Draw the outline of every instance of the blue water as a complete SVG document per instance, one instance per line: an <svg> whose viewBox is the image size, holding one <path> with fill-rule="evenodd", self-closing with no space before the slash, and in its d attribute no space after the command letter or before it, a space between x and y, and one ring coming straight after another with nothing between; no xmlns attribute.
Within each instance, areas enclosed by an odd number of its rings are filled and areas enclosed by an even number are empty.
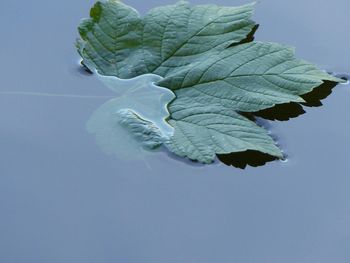
<svg viewBox="0 0 350 263"><path fill-rule="evenodd" d="M307 113L288 122L271 122L271 130L288 156L288 162L273 162L258 168L236 169L220 164L208 166L191 165L171 157L164 153L154 154L143 160L122 161L112 155L105 155L95 143L94 137L87 132L85 126L91 114L108 99L78 96L114 96L97 78L84 74L78 65L79 59L74 48L77 24L88 12L94 1L79 0L46 1L42 0L20 1L1 0L0 5L0 51L1 65L0 92L41 92L55 94L74 94L79 97L64 97L0 94L0 262L9 263L196 263L230 262L251 263L350 263L350 168L349 164L350 130L350 85L338 85L320 108L306 108ZM328 71L350 73L349 44L350 4L348 0L321 1L317 0L297 0L293 1L261 0L254 19L262 25L255 37L259 40L278 42L297 46L297 55L317 64ZM143 1L125 1L143 12L154 6L174 2L157 0ZM219 4L241 4L247 1L214 1ZM192 3L207 3L199 0Z"/></svg>

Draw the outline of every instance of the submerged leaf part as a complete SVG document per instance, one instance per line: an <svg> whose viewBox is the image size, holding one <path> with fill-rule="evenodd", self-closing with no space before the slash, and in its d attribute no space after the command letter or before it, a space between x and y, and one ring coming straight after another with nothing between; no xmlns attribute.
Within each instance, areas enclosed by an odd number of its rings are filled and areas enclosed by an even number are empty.
<svg viewBox="0 0 350 263"><path fill-rule="evenodd" d="M129 109L136 113L141 118L149 121L159 128L164 137L170 137L173 135L174 131L173 127L166 121L170 116L168 109L168 104L175 99L175 94L170 90L156 85L155 82L158 82L163 78L153 74L146 74L130 79L121 79L111 76L104 76L97 74L98 78L111 90L118 96L115 107L119 109Z"/></svg>
<svg viewBox="0 0 350 263"><path fill-rule="evenodd" d="M173 133L165 143L169 150L181 156L209 164L215 159L217 154L223 155L235 152L256 151L281 159L283 155L267 132L241 113L254 113L287 103L304 103L303 95L308 93L326 81L337 83L343 81L319 70L316 66L294 57L294 50L290 47L273 43L253 42L253 35L257 26L251 19L254 9L254 3L237 7L222 7L214 5L204 5L192 6L183 0L176 4L153 9L142 18L136 10L118 1L107 0L106 2L97 2L91 11L90 18L83 21L79 27L80 37L77 46L85 65L103 75L129 79L146 74L154 74L154 82L158 85L174 92L176 97L168 106L170 115L167 121L172 127ZM150 120L164 133L167 124L154 122L155 116L147 116L136 109L134 112L143 119ZM150 105L147 99L147 94L138 97L137 105Z"/></svg>
<svg viewBox="0 0 350 263"><path fill-rule="evenodd" d="M139 116L133 111L129 109L124 109L117 112L120 118L120 124L127 129L128 129L131 134L144 148L152 150L157 148L163 143L169 139L163 136L161 131L153 122L149 121L143 119Z"/></svg>
<svg viewBox="0 0 350 263"><path fill-rule="evenodd" d="M169 140L173 136L174 130L166 121L169 116L167 106L175 97L172 91L165 88L158 87L153 83L162 78L153 74L148 74L135 78L126 80L113 77L97 76L109 89L116 93L117 97L108 101L95 111L86 125L89 132L95 135L97 143L103 151L109 154L115 154L119 157L124 159L135 158L142 158L146 154L146 150L153 150Z"/></svg>

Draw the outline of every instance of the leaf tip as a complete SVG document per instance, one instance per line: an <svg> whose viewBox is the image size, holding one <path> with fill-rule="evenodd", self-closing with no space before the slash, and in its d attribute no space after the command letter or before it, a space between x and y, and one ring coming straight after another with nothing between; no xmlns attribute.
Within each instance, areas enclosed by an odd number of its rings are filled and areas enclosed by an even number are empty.
<svg viewBox="0 0 350 263"><path fill-rule="evenodd" d="M342 78L331 76L333 77L331 81L333 81L337 83L343 84L348 82L348 80Z"/></svg>
<svg viewBox="0 0 350 263"><path fill-rule="evenodd" d="M96 2L94 6L91 8L90 12L90 16L93 20L94 22L98 22L101 16L102 10L102 4L99 0L98 2Z"/></svg>

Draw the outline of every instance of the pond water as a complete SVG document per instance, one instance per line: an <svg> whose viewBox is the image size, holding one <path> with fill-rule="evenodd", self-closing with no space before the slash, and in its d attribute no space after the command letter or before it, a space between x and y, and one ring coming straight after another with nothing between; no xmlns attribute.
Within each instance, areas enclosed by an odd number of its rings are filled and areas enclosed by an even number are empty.
<svg viewBox="0 0 350 263"><path fill-rule="evenodd" d="M99 80L86 74L79 66L79 59L74 47L77 26L81 18L86 17L94 0L58 1L35 0L22 2L2 0L0 4L1 37L0 122L0 262L13 263L108 263L112 262L135 263L194 263L231 262L254 263L346 263L350 262L350 168L349 164L350 130L350 85L338 85L320 107L305 107L306 114L287 122L277 121L269 123L271 131L288 156L288 162L277 161L257 168L236 169L222 164L206 166L189 164L162 153L153 154L142 160L121 160L112 155L105 155L95 143L94 136L88 133L85 126L91 114L113 95ZM350 40L349 0L322 1L314 0L298 0L292 1L260 0L254 19L261 24L255 39L283 43L297 47L297 56L308 60L331 72L346 74L350 72L349 44ZM145 13L149 8L175 2L155 0L145 2L130 0L125 2ZM221 0L214 3L232 5L248 2ZM192 0L193 5L210 1ZM39 97L34 93L47 93Z"/></svg>

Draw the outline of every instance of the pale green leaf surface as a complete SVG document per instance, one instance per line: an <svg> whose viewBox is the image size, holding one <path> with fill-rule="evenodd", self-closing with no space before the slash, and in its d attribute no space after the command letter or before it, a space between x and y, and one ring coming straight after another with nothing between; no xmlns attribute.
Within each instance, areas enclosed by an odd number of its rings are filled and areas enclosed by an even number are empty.
<svg viewBox="0 0 350 263"><path fill-rule="evenodd" d="M215 5L208 5L192 6L183 0L174 5L156 8L150 11L144 18L140 17L136 10L118 1L110 1L104 2L97 2L90 12L91 18L84 20L79 27L81 38L78 46L85 63L88 67L97 69L100 74L117 76L121 78L129 78L148 73L152 73L163 76L169 71L178 70L182 66L186 66L196 59L201 58L206 51L221 50L233 43L238 43L246 38L255 26L254 22L250 20L254 8L253 4L237 7L219 7Z"/></svg>
<svg viewBox="0 0 350 263"><path fill-rule="evenodd" d="M194 103L189 106L181 105L177 102L173 107L172 118L169 123L174 127L174 135L167 144L170 150L181 156L185 157L205 163L211 163L215 158L215 154L224 154L234 152L242 152L251 149L262 152L281 158L283 157L281 152L265 129L258 126L253 122L242 116L233 110L217 105L203 105Z"/></svg>
<svg viewBox="0 0 350 263"><path fill-rule="evenodd" d="M181 1L174 5L161 7L153 9L142 18L134 9L118 1L97 2L92 10L90 19L84 20L79 27L81 38L78 42L77 46L85 65L103 75L115 76L126 79L149 73L161 76L156 85L171 89L177 97L169 105L170 118L167 120L174 129L174 134L166 144L171 151L181 156L207 163L213 161L216 155L249 150L254 150L280 158L282 154L266 131L253 122L242 116L239 112L254 112L272 107L277 104L293 102L303 102L301 95L308 93L326 81L340 82L340 80L318 69L314 65L294 57L294 50L286 46L273 43L250 42L249 34L254 31L256 24L250 19L255 5L250 4L239 7L221 7L214 5L191 6L186 1Z"/></svg>
<svg viewBox="0 0 350 263"><path fill-rule="evenodd" d="M273 43L253 42L226 49L220 52L214 52L209 56L205 56L193 66L174 74L169 75L158 83L160 85L175 91L177 99L174 103L181 101L182 104L196 102L204 104L220 104L231 109L246 112L253 112L269 108L277 104L292 102L304 102L300 95L310 92L314 88L322 84L324 80L334 81L338 81L338 79L324 72L319 70L313 65L302 60L295 59L293 50L285 46Z"/></svg>

